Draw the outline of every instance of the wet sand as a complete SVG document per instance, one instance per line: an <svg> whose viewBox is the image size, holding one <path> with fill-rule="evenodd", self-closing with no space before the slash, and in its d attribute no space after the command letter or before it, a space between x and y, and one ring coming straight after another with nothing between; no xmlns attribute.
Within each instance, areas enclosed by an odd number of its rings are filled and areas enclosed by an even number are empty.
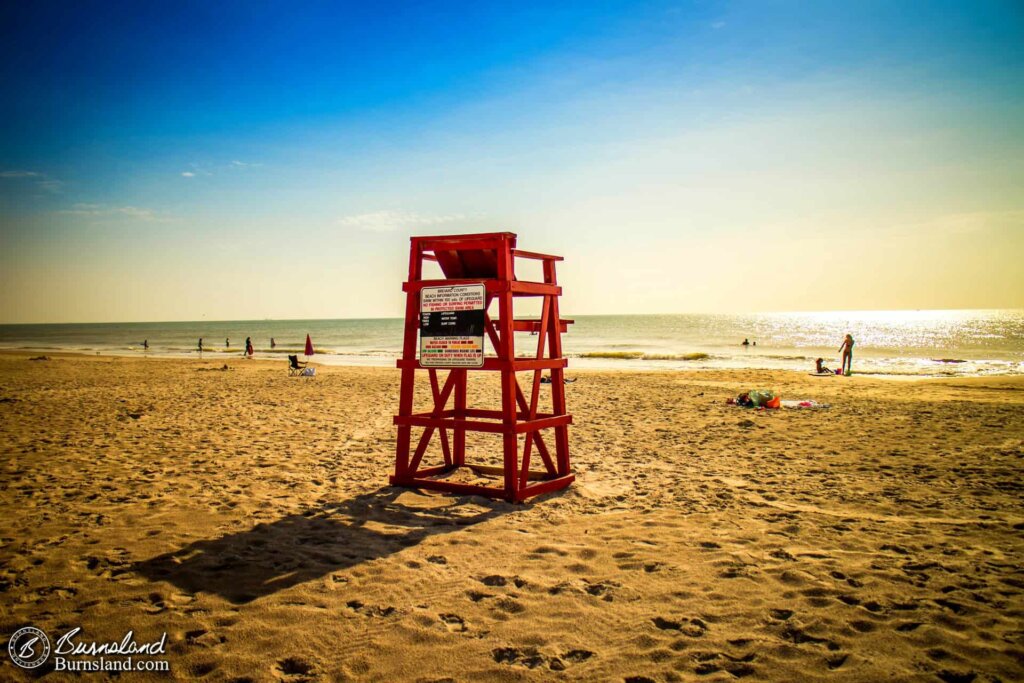
<svg viewBox="0 0 1024 683"><path fill-rule="evenodd" d="M1024 679L1024 382L1021 378L896 381L748 371L650 372L570 372L571 448L578 481L570 490L521 505L387 488L393 457L399 374L392 369L321 367L315 379L287 377L284 361L203 361L60 356L30 363L28 354L0 354L0 631L5 639L28 623L55 635L80 625L90 640L120 640L129 628L143 641L168 633L171 678L219 681L733 680L812 681L1008 681ZM724 405L727 397L757 386L832 404L828 410L749 411ZM491 408L498 398L495 376L472 378L470 402ZM470 441L471 459L497 464L497 439ZM4 656L0 678L31 680ZM168 675L131 674L125 680L166 680Z"/></svg>

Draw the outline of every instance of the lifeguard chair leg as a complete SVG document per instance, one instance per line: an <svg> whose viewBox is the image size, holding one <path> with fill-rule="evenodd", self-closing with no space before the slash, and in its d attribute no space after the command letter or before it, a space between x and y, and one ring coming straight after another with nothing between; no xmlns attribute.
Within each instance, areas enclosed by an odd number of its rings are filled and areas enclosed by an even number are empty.
<svg viewBox="0 0 1024 683"><path fill-rule="evenodd" d="M467 399L467 371L463 369L455 369L450 372L455 373L454 404L454 418L462 420L466 419ZM466 432L465 428L455 427L453 431L453 455L455 467L465 466L466 448Z"/></svg>
<svg viewBox="0 0 1024 683"><path fill-rule="evenodd" d="M406 361L415 360L419 318L419 310L418 293L411 291L407 293L402 359ZM396 456L395 472L391 481L405 479L411 475L408 471L410 455L411 437L411 427L407 425L399 425L397 431ZM414 397L415 371L413 367L403 366L401 374L399 410L399 416L408 417L412 415ZM409 282L419 281L422 273L422 255L417 243L413 241L409 261Z"/></svg>
<svg viewBox="0 0 1024 683"><path fill-rule="evenodd" d="M568 427L564 425L555 427L555 451L558 476L564 476L570 474ZM552 319L549 328L549 352L552 358L562 358L562 353L560 329L561 325L558 297L553 295L550 302ZM551 370L551 378L553 415L565 415L567 411L565 398L564 369L560 367ZM557 278L555 268L555 262L549 260L544 262L543 270L545 282L557 286Z"/></svg>
<svg viewBox="0 0 1024 683"><path fill-rule="evenodd" d="M510 501L517 501L519 488L518 473L518 460L519 452L517 435L514 431L516 423L515 378L513 371L502 371L503 422L505 429L503 436L503 460L505 497Z"/></svg>
<svg viewBox="0 0 1024 683"><path fill-rule="evenodd" d="M498 353L500 359L506 362L506 367L501 370L502 419L504 428L503 439L503 461L505 498L510 501L519 500L519 458L518 437L515 431L518 413L517 406L517 395L518 385L513 365L515 358L513 293L507 290L499 293L499 335L501 343ZM498 256L498 278L510 282L514 277L513 257L510 246L506 243Z"/></svg>
<svg viewBox="0 0 1024 683"><path fill-rule="evenodd" d="M395 478L402 479L409 475L408 471L411 441L411 427L407 425L399 425L397 432L397 440L395 474ZM403 359L415 359L415 344L418 321L418 307L414 296L410 293L407 297L406 326L405 342L403 352ZM404 367L401 371L400 398L398 415L407 417L412 415L413 407L415 376L415 370L410 367Z"/></svg>

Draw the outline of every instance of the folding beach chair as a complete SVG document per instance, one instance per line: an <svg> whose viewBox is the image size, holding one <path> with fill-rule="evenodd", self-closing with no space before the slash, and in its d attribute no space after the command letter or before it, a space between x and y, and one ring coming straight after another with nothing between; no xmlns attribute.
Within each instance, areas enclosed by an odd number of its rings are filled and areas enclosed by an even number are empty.
<svg viewBox="0 0 1024 683"><path fill-rule="evenodd" d="M301 376L307 364L299 361L297 355L288 355L289 363L289 369L288 367L289 376Z"/></svg>

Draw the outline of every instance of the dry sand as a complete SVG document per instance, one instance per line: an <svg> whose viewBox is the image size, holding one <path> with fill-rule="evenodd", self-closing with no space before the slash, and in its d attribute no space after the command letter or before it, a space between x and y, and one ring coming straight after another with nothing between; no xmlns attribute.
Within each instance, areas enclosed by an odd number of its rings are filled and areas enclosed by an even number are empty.
<svg viewBox="0 0 1024 683"><path fill-rule="evenodd" d="M907 381L807 377L801 373L731 372L579 373L566 393L575 422L570 434L577 483L570 490L522 505L390 489L398 374L390 369L324 367L314 380L287 377L284 363L229 361L229 371L200 361L70 357L28 363L26 354L0 355L0 544L0 630L5 638L28 623L55 635L81 625L88 640L118 640L131 628L141 642L167 632L172 678L220 680L578 680L1009 681L1024 679L1022 441L1024 437L1024 383L1020 379ZM829 410L752 412L724 405L726 397L759 385L833 404ZM496 377L473 377L470 401L493 406ZM497 442L470 442L471 453L494 462ZM3 654L0 679L28 680Z"/></svg>

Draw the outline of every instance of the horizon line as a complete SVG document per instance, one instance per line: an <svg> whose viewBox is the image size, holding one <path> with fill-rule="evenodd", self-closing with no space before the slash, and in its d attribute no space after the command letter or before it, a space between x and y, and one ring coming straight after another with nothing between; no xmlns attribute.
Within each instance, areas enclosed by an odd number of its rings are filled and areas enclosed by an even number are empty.
<svg viewBox="0 0 1024 683"><path fill-rule="evenodd" d="M1024 311L1024 307L988 307L984 308L889 308L867 309L856 308L848 309L843 308L811 310L737 311L722 312L698 311L663 313L583 313L562 314L561 318L582 317L603 317L626 316L643 317L699 315L762 315L840 313L947 312L973 311L982 312ZM136 324L193 323L205 324L220 323L311 322L338 321L401 320L404 316L377 316L379 317L323 318L277 318L198 320L194 319L115 321L73 321L51 322L0 322L0 327L56 325L113 325Z"/></svg>

